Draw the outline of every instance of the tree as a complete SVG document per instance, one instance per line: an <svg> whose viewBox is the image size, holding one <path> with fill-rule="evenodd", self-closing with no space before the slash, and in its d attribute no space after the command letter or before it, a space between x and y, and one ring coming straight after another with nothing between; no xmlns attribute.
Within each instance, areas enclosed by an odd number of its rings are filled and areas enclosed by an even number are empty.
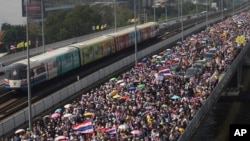
<svg viewBox="0 0 250 141"><path fill-rule="evenodd" d="M26 26L22 25L11 25L6 23L4 24L3 24L2 28L3 34L1 38L1 40L4 44L5 47L8 52L9 50L10 45L15 45L20 42L26 40Z"/></svg>
<svg viewBox="0 0 250 141"><path fill-rule="evenodd" d="M63 33L59 33L63 31L64 31L63 26L63 22L66 16L67 12L65 11L61 11L59 12L55 12L57 13L50 14L46 17L45 26L44 31L45 29L45 39L46 43L50 43L58 41L62 38L66 39L65 38L67 37L61 37L67 33L61 34Z"/></svg>

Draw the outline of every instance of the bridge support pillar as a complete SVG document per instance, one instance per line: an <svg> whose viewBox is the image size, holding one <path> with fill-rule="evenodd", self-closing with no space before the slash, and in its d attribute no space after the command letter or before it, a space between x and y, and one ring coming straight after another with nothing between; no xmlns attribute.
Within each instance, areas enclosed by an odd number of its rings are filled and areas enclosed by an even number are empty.
<svg viewBox="0 0 250 141"><path fill-rule="evenodd" d="M238 65L237 72L237 89L240 90L242 86L241 82L242 84L242 63L241 61Z"/></svg>

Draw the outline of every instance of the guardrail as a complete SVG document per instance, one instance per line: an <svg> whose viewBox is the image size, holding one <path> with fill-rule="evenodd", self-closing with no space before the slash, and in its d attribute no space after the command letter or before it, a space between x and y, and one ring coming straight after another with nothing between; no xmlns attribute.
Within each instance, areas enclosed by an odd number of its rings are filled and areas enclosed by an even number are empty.
<svg viewBox="0 0 250 141"><path fill-rule="evenodd" d="M60 90L41 100L37 102L32 104L31 108L32 114L32 118L35 117L41 113L63 101L77 92L78 92L84 88L91 85L100 80L124 67L129 65L135 61L134 58L134 54L133 54L106 67L99 70L99 71L95 72L76 82ZM15 129L29 120L28 110L30 110L27 108L14 114L6 119L2 120L0 123L0 136L2 136L12 131L14 132L14 128ZM155 52L157 52L164 49L167 45L175 43L179 40L181 40L182 34L180 33L176 35L169 38L168 39L154 45L137 53L138 58L142 58L151 54ZM183 33L184 36L197 32L205 28L206 27L206 23L205 22L186 30ZM208 22L209 24L217 22L221 19L219 18L212 20Z"/></svg>

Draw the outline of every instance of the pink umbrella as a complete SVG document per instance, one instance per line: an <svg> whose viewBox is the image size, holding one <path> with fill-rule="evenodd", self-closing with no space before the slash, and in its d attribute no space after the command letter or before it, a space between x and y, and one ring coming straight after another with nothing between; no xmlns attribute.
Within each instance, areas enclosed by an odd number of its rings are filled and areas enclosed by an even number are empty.
<svg viewBox="0 0 250 141"><path fill-rule="evenodd" d="M58 113L53 113L51 116L51 118L59 118L60 116L60 114Z"/></svg>
<svg viewBox="0 0 250 141"><path fill-rule="evenodd" d="M134 130L130 132L132 133L130 134L137 135L138 135L142 132L139 130Z"/></svg>

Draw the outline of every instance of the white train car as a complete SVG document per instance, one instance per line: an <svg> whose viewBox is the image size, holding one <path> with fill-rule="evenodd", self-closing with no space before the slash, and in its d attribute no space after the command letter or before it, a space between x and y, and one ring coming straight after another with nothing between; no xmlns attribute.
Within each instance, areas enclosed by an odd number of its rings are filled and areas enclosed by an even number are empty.
<svg viewBox="0 0 250 141"><path fill-rule="evenodd" d="M79 51L77 48L71 47L64 47L36 56L30 58L30 82L31 86L36 85L42 82L53 78L67 72L76 68L80 67L80 62ZM16 89L27 90L27 59L26 59L19 61L12 64L6 67L4 83L6 89Z"/></svg>

